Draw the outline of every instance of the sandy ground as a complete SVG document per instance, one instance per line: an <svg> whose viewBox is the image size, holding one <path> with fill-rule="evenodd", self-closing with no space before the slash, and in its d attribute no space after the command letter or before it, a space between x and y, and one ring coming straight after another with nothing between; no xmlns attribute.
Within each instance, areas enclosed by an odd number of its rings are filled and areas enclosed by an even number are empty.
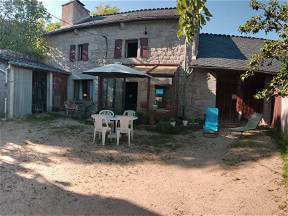
<svg viewBox="0 0 288 216"><path fill-rule="evenodd" d="M204 138L200 130L184 135L159 135L144 131L136 131L134 144L129 148L124 140L118 148L113 141L104 147L92 144L92 126L81 124L72 120L59 119L44 123L38 122L0 122L0 215L12 214L29 215L177 215L220 215L287 215L287 190L282 182L282 162L275 146L270 138L261 132L250 136L246 136L240 140L229 134L222 134L216 138Z"/></svg>

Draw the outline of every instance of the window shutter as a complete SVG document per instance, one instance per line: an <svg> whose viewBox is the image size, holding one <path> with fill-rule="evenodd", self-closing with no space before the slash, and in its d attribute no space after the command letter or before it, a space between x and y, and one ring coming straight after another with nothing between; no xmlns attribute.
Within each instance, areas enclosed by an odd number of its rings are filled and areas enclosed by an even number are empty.
<svg viewBox="0 0 288 216"><path fill-rule="evenodd" d="M116 59L120 59L122 54L122 39L117 39L116 38L115 43L114 58Z"/></svg>
<svg viewBox="0 0 288 216"><path fill-rule="evenodd" d="M89 60L88 51L89 44L88 43L84 43L86 44L83 44L82 59L84 61L88 61Z"/></svg>
<svg viewBox="0 0 288 216"><path fill-rule="evenodd" d="M140 57L143 58L147 58L148 56L148 38L140 38L140 47L141 45L140 53Z"/></svg>
<svg viewBox="0 0 288 216"><path fill-rule="evenodd" d="M71 45L70 47L70 51L69 56L70 62L75 62L76 58L76 45Z"/></svg>

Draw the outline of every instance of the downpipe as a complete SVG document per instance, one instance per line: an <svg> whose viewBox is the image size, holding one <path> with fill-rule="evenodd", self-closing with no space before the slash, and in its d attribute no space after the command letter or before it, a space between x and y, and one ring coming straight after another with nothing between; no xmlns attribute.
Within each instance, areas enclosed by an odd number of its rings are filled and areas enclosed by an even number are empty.
<svg viewBox="0 0 288 216"><path fill-rule="evenodd" d="M5 74L5 85L7 88L8 82L8 72L10 69L10 64L9 67L5 68L7 69L5 70L0 69L0 73L1 72ZM7 119L7 102L8 100L6 96L4 99L4 118L0 120L6 121Z"/></svg>

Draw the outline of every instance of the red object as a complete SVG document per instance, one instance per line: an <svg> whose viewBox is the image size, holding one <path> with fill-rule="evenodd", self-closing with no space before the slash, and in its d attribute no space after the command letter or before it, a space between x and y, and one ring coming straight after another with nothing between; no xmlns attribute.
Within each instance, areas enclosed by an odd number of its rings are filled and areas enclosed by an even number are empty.
<svg viewBox="0 0 288 216"><path fill-rule="evenodd" d="M281 119L282 105L282 99L279 95L278 97L275 97L274 110L273 114L272 127L274 127L281 123Z"/></svg>
<svg viewBox="0 0 288 216"><path fill-rule="evenodd" d="M70 47L70 51L69 56L70 62L75 62L76 58L76 45L71 45Z"/></svg>
<svg viewBox="0 0 288 216"><path fill-rule="evenodd" d="M83 44L82 59L84 61L88 61L89 60L88 51L89 44L88 43L84 43L86 44Z"/></svg>
<svg viewBox="0 0 288 216"><path fill-rule="evenodd" d="M147 58L148 56L148 38L140 38L140 47L141 45L140 53L140 57L143 58Z"/></svg>
<svg viewBox="0 0 288 216"><path fill-rule="evenodd" d="M117 39L116 38L115 43L114 58L116 59L120 59L122 55L122 39Z"/></svg>

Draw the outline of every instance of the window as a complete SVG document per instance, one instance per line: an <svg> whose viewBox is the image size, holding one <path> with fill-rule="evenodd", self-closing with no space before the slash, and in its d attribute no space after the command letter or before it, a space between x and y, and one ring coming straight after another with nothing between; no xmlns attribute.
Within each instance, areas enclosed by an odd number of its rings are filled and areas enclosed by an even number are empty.
<svg viewBox="0 0 288 216"><path fill-rule="evenodd" d="M160 108L167 108L168 97L167 95L168 91L168 87L164 86L155 86L155 102L159 109Z"/></svg>
<svg viewBox="0 0 288 216"><path fill-rule="evenodd" d="M81 61L88 61L88 48L89 44L87 43L83 44L78 45L78 60Z"/></svg>
<svg viewBox="0 0 288 216"><path fill-rule="evenodd" d="M126 43L126 58L135 58L137 57L138 47L138 41L137 39L135 40L127 40Z"/></svg>
<svg viewBox="0 0 288 216"><path fill-rule="evenodd" d="M74 83L74 99L77 100L91 100L93 96L93 81L89 80L75 80Z"/></svg>

